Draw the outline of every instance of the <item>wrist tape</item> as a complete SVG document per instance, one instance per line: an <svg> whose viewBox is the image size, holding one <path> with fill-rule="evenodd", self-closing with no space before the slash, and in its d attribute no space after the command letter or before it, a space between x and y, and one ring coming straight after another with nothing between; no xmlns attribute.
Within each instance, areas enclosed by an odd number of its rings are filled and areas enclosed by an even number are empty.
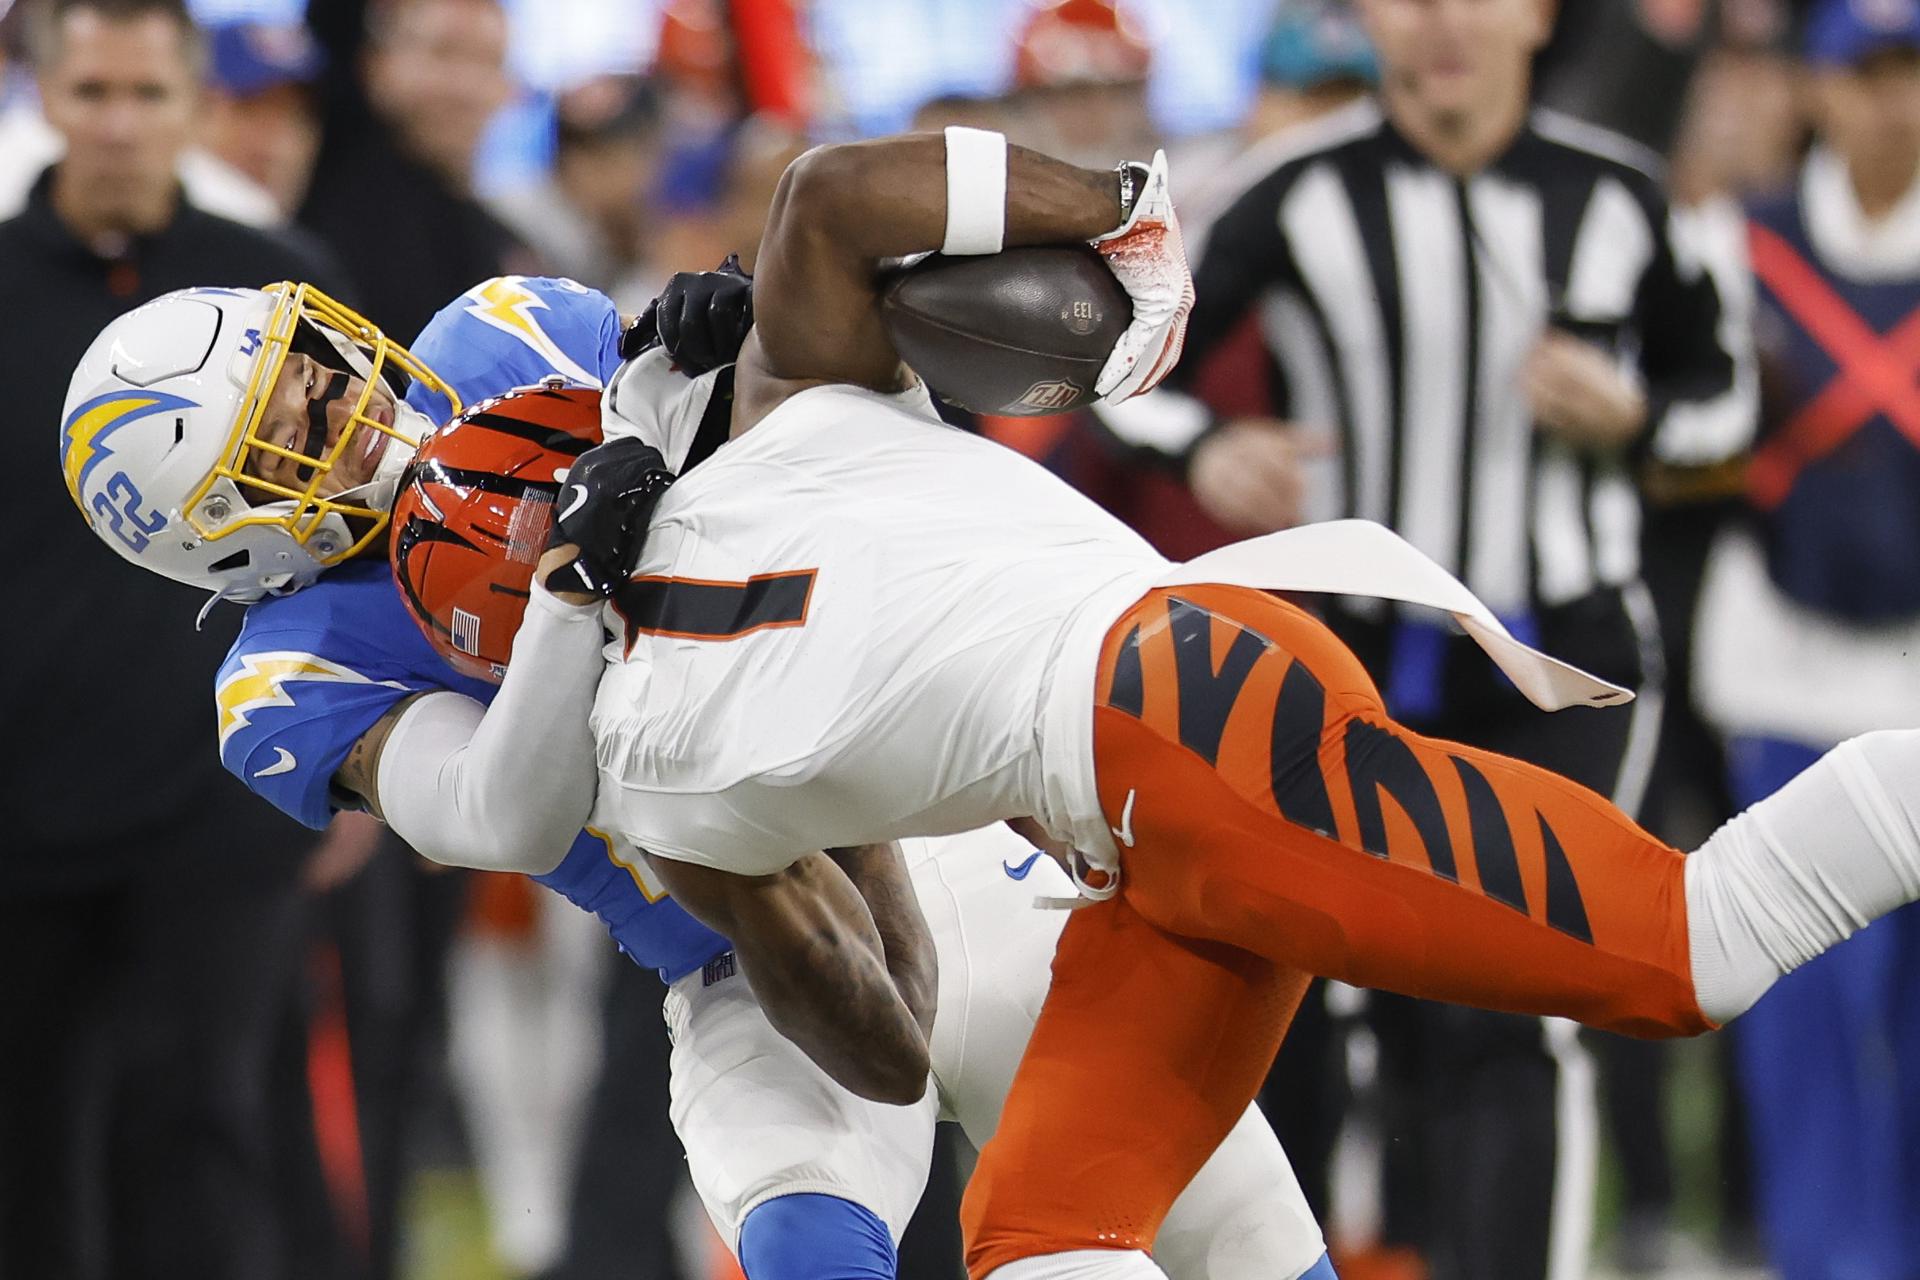
<svg viewBox="0 0 1920 1280"><path fill-rule="evenodd" d="M945 239L940 252L949 255L977 255L999 253L1003 247L1006 209L1007 143L1003 133L952 126L945 129L947 201Z"/></svg>

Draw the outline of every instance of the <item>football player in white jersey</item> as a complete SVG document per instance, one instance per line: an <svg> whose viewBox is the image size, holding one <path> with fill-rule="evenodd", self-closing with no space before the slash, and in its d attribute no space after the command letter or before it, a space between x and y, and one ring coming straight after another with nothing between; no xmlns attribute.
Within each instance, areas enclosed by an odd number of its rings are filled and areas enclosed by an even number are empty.
<svg viewBox="0 0 1920 1280"><path fill-rule="evenodd" d="M395 485L420 436L461 407L556 374L598 385L619 369L627 404L661 403L674 467L684 468L725 433L724 370L689 381L658 347L639 353L609 300L568 281L507 277L481 283L443 310L408 352L342 306L307 288L183 291L127 314L103 332L75 373L61 435L62 464L75 499L105 542L129 561L249 606L243 633L217 682L221 757L248 786L311 826L360 803L383 812L415 847L448 863L522 870L600 916L622 948L668 983L666 1015L674 1031L672 1111L703 1204L753 1280L877 1280L894 1275L893 1248L923 1188L936 1114L958 1119L976 1142L986 1142L1045 989L1047 964L1064 916L1034 907L1034 896L1066 891L1064 875L1003 827L814 859L894 941L881 977L907 991L920 1052L889 1084L900 1106L870 1102L837 1085L776 1030L784 991L814 987L793 935L762 928L739 953L664 897L631 846L582 830L595 781L586 713L601 666L597 596L576 594L571 605L539 588L506 680L497 688L429 646L405 611L385 558L382 528ZM1329 1275L1322 1241L1272 1132L1251 1108L1176 1211L1163 1254L1174 1275L1252 1280ZM729 359L740 337L678 326L683 309L709 313L728 282L707 275L670 291L655 322L688 349L716 341ZM804 920L808 902L767 894L765 917ZM737 965L743 957L763 975L757 999Z"/></svg>
<svg viewBox="0 0 1920 1280"><path fill-rule="evenodd" d="M1601 797L1525 763L1417 735L1390 720L1359 662L1318 622L1263 588L1381 595L1448 610L1539 706L1609 705L1630 695L1518 643L1466 589L1386 531L1351 521L1267 536L1173 567L1088 501L1010 451L943 426L891 346L878 306L884 261L922 252L1092 240L1134 301L1133 320L1098 382L1110 398L1149 388L1177 356L1190 288L1162 160L1103 173L1076 168L969 130L815 149L786 172L757 265L756 323L737 364L732 441L660 496L647 527L587 535L587 555L632 571L603 584L616 637L592 713L601 775L594 820L643 846L682 906L741 942L759 927L769 895L802 906L832 1008L783 1027L836 1079L880 1097L921 1062L912 1010L887 979L884 947L853 896L807 850L1034 818L1064 846L1089 905L1066 926L1045 1007L963 1210L975 1280L1081 1280L1159 1275L1148 1253L1173 1198L1244 1111L1310 974L1510 1012L1559 1015L1642 1035L1698 1034L1740 1014L1782 974L1920 892L1920 730L1855 738L1685 857L1644 832ZM581 465L646 452L651 423L624 407L617 383L608 400L639 437L602 444ZM860 1027L872 1052L851 1063L838 1051L832 1020Z"/></svg>

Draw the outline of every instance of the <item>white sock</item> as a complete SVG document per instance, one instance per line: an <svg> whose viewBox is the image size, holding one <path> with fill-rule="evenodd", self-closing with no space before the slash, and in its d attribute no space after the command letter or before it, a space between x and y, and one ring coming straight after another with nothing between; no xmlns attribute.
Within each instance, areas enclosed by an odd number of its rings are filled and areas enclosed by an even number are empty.
<svg viewBox="0 0 1920 1280"><path fill-rule="evenodd" d="M998 1268L988 1275L987 1280L1165 1280L1165 1273L1143 1252L1136 1250L1109 1250L1096 1249L1071 1251L1025 1258Z"/></svg>
<svg viewBox="0 0 1920 1280"><path fill-rule="evenodd" d="M1748 1009L1775 981L1893 909L1920 898L1920 731L1873 732L1841 744L1773 795L1733 818L1687 859L1685 869L1691 967L1697 1001L1707 1017L1722 1024Z"/></svg>

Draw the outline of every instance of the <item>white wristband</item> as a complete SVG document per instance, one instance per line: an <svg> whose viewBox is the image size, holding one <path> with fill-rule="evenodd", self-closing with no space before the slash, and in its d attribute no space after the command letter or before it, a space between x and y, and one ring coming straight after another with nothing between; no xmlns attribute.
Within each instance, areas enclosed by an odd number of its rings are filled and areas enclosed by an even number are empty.
<svg viewBox="0 0 1920 1280"><path fill-rule="evenodd" d="M1007 139L999 132L952 126L945 128L947 200L946 230L941 252L950 255L977 255L999 253L1003 247L1006 203Z"/></svg>

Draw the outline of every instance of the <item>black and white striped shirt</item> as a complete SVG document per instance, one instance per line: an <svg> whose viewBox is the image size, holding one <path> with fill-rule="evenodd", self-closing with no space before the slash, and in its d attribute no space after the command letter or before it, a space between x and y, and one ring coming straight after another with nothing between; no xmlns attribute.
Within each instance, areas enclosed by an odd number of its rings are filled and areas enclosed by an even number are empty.
<svg viewBox="0 0 1920 1280"><path fill-rule="evenodd" d="M1280 416L1308 426L1336 427L1341 448L1313 501L1316 516L1361 516L1389 525L1460 577L1494 610L1507 615L1567 602L1638 577L1639 505L1627 458L1586 455L1535 428L1520 377L1528 354L1550 323L1615 351L1642 377L1651 413L1639 447L1681 466L1715 463L1742 451L1753 432L1755 394L1744 324L1726 313L1700 255L1675 225L1642 153L1613 134L1538 110L1503 156L1465 180L1429 163L1366 101L1276 143L1255 179L1212 225L1196 269L1197 302L1180 371L1189 374L1253 310L1274 366ZM1103 417L1122 440L1178 453L1201 427L1193 414L1188 439L1155 435L1180 419L1150 397Z"/></svg>

